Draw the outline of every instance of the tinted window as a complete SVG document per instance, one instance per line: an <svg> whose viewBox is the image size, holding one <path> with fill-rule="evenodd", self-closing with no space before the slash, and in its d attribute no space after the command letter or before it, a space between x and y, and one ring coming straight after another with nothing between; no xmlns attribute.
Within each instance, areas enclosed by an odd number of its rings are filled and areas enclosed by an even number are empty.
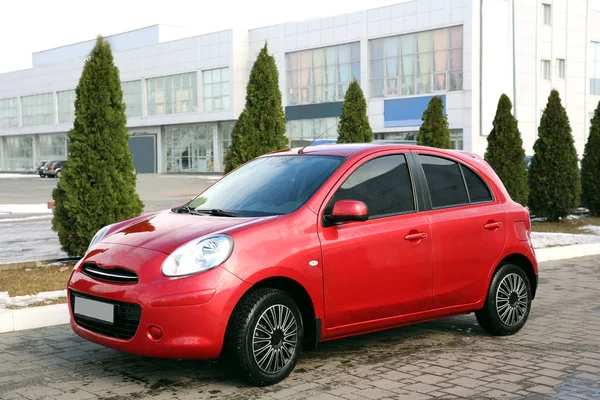
<svg viewBox="0 0 600 400"><path fill-rule="evenodd" d="M249 162L220 180L187 205L191 208L201 210L219 209L236 213L242 216L256 216L288 214L300 208L321 186L343 162L346 158L330 156L288 155L259 158Z"/></svg>
<svg viewBox="0 0 600 400"><path fill-rule="evenodd" d="M424 155L419 156L425 174L432 202L432 207L436 208L464 204L468 204L468 199L464 181L458 164L452 161L442 158Z"/></svg>
<svg viewBox="0 0 600 400"><path fill-rule="evenodd" d="M370 217L409 212L415 210L413 191L409 172L405 157L401 155L390 155L370 160L353 172L338 190L329 205L329 212L337 200L361 200L367 205Z"/></svg>
<svg viewBox="0 0 600 400"><path fill-rule="evenodd" d="M472 203L492 201L493 199L488 187L481 178L480 176L479 176L469 168L461 164L461 168L463 172L467 186L469 194L470 200Z"/></svg>

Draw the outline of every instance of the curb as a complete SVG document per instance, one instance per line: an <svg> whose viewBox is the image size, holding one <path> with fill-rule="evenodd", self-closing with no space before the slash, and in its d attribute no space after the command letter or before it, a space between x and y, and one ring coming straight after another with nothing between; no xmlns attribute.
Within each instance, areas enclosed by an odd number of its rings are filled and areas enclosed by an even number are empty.
<svg viewBox="0 0 600 400"><path fill-rule="evenodd" d="M70 317L67 304L52 305L12 310L4 310L0 311L0 333L14 332L19 331L65 324L70 323Z"/></svg>
<svg viewBox="0 0 600 400"><path fill-rule="evenodd" d="M81 259L77 257L70 258L68 257L66 258L62 258L46 260L24 261L0 263L0 271L5 270L24 268L28 268L41 267L49 264L61 262L62 263L71 263L75 264Z"/></svg>
<svg viewBox="0 0 600 400"><path fill-rule="evenodd" d="M66 324L70 323L70 316L68 308L68 304L53 305L11 310L0 310L0 333L14 332L19 331ZM553 247L535 250L536 257L539 263L596 255L600 255L600 243L589 244ZM41 261L35 261L28 264L35 265ZM4 266L0 265L0 271ZM22 266L28 263L21 263Z"/></svg>

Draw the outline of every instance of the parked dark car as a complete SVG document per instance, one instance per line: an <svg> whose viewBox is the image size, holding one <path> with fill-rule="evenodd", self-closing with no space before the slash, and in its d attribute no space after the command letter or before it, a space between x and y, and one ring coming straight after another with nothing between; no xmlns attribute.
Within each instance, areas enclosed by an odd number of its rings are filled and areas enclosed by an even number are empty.
<svg viewBox="0 0 600 400"><path fill-rule="evenodd" d="M59 160L57 161L53 161L46 163L43 170L43 174L48 177L52 177L59 178L62 170L66 164L67 160Z"/></svg>
<svg viewBox="0 0 600 400"><path fill-rule="evenodd" d="M35 171L36 173L40 175L40 177L44 178L46 177L43 173L43 169L46 164L49 161L39 161L36 166Z"/></svg>

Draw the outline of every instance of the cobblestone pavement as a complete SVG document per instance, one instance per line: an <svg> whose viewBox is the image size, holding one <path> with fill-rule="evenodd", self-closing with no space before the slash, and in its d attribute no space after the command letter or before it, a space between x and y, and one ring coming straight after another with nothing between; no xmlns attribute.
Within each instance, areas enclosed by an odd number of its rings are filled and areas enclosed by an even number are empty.
<svg viewBox="0 0 600 400"><path fill-rule="evenodd" d="M496 338L485 335L477 325L473 315L449 319L352 338L324 343L317 350L304 354L292 375L280 384L265 388L247 387L234 379L220 363L150 359L121 353L84 341L73 334L69 326L64 326L0 335L0 399L91 399L114 400L137 399L247 399L251 398L286 399L384 399L477 398L571 399L575 400L600 399L600 256L541 264L541 284L529 321L521 332L511 337Z"/></svg>

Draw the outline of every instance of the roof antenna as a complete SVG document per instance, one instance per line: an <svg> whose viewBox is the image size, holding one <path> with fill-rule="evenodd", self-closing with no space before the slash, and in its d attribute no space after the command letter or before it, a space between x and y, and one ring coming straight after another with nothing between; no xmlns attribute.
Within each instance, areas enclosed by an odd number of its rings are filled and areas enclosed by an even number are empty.
<svg viewBox="0 0 600 400"><path fill-rule="evenodd" d="M305 148L309 147L310 146L318 139L334 127L338 125L338 122L337 122L328 128L318 136L315 138L308 144L301 148L298 152L298 154L302 154Z"/></svg>

